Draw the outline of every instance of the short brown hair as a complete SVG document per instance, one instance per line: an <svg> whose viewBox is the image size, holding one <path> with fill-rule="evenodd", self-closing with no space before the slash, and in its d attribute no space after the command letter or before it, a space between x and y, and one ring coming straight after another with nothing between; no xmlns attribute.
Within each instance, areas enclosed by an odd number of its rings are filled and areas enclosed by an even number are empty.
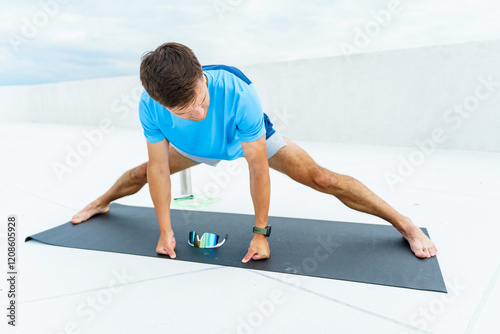
<svg viewBox="0 0 500 334"><path fill-rule="evenodd" d="M164 106L168 108L175 107L181 108L185 107L194 101L196 97L195 90L198 80L201 80L203 74L202 67L192 50L186 46L179 43L170 42L159 46L156 50L148 52L141 57L140 78L143 86L151 98Z"/></svg>

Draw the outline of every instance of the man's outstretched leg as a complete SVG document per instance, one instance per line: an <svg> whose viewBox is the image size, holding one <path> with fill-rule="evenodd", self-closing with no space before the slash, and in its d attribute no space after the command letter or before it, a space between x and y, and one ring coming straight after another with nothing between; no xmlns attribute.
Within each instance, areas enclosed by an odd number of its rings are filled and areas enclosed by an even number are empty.
<svg viewBox="0 0 500 334"><path fill-rule="evenodd" d="M270 167L287 175L296 181L322 192L333 195L350 208L377 216L384 219L392 224L403 236L409 243L412 250L416 256L421 258L434 256L437 252L435 245L422 231L418 226L414 225L411 219L402 215L370 190L359 181L349 176L338 174L320 166L301 148L290 140L285 138L287 145L278 151L269 161Z"/></svg>
<svg viewBox="0 0 500 334"><path fill-rule="evenodd" d="M111 188L72 217L71 222L77 224L87 220L96 214L109 211L109 204L115 200L138 192L147 182L147 162L146 162L124 173L115 183ZM198 164L183 156L170 145L169 150L169 159L170 173L173 174Z"/></svg>

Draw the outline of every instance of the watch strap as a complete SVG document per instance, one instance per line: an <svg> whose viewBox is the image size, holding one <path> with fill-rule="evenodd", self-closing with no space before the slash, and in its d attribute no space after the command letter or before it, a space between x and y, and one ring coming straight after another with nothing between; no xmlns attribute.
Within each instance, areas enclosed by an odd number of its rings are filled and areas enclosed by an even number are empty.
<svg viewBox="0 0 500 334"><path fill-rule="evenodd" d="M261 228L254 226L253 229L253 233L261 234L267 236L265 237L269 237L270 235L271 229L269 224L266 228Z"/></svg>

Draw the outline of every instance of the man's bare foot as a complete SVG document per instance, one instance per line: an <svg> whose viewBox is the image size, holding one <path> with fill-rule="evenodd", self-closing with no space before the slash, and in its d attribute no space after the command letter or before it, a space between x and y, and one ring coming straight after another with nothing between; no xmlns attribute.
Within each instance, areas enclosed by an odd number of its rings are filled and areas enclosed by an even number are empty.
<svg viewBox="0 0 500 334"><path fill-rule="evenodd" d="M419 227L411 223L411 227L407 231L407 232L403 234L403 237L409 242L411 249L416 256L420 258L429 258L435 256L437 252L437 249L433 242L427 237Z"/></svg>
<svg viewBox="0 0 500 334"><path fill-rule="evenodd" d="M74 224L78 224L87 220L93 216L100 213L104 213L109 211L109 204L102 205L96 200L88 205L82 210L76 214L72 217L71 222Z"/></svg>

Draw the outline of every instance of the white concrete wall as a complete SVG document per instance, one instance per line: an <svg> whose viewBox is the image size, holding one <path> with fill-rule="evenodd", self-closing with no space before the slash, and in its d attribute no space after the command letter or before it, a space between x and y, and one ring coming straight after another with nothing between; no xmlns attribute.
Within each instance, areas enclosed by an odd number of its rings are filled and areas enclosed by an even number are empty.
<svg viewBox="0 0 500 334"><path fill-rule="evenodd" d="M297 139L366 144L415 146L418 141L434 140L440 148L492 151L500 151L500 40L354 55L349 57L334 57L245 66L240 67L254 83L261 98L264 109L276 126L284 135ZM119 77L113 78L28 86L0 87L0 98L3 102L0 112L0 121L26 121L94 125L107 118L116 126L140 127L137 112L137 102L141 87L137 77ZM488 81L494 84L483 84Z"/></svg>
<svg viewBox="0 0 500 334"><path fill-rule="evenodd" d="M253 66L246 68L258 91L265 109L271 113L290 114L283 124L283 132L298 139L319 140L352 143L414 146L415 142L431 138L434 129L441 129L446 137L438 147L474 150L500 151L500 41L420 48L342 57L304 60ZM490 77L497 83L488 97L481 100L475 97L477 86L481 84L481 77L486 79ZM456 104L464 104L465 101L474 112L463 111L464 116L448 111ZM474 111L473 103L479 100L479 106ZM485 88L480 88L478 93L486 95Z"/></svg>
<svg viewBox="0 0 500 334"><path fill-rule="evenodd" d="M137 111L139 98L143 88L138 77L134 76L119 77L47 84L27 86L0 86L0 98L2 105L0 112L0 121L23 121L86 125L92 126L97 125L104 119L111 120L114 126L123 127L141 127Z"/></svg>

